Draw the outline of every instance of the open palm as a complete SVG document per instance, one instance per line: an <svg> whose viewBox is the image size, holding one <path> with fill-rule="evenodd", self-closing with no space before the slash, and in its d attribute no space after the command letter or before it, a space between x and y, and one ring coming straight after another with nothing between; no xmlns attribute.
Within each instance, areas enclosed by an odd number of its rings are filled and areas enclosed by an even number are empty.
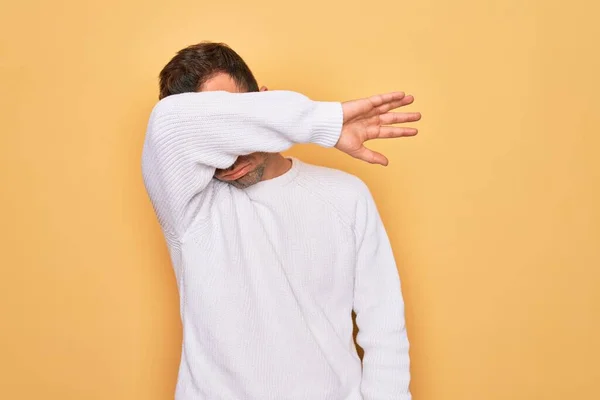
<svg viewBox="0 0 600 400"><path fill-rule="evenodd" d="M416 135L418 131L414 128L391 126L394 124L418 121L422 115L417 112L392 112L390 111L410 104L414 101L413 96L406 95L402 92L394 92L386 94L376 95L366 98L342 103L343 113L343 125L340 137L335 147L340 150L358 159L375 164L387 165L388 161L386 157L365 147L364 142L374 139L383 138L393 138Z"/></svg>

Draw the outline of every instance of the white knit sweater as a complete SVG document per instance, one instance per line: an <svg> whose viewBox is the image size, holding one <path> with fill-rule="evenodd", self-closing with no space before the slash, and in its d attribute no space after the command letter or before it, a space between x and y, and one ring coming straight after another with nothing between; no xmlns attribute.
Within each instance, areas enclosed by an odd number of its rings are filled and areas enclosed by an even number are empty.
<svg viewBox="0 0 600 400"><path fill-rule="evenodd" d="M275 92L234 94L223 92L187 93L168 97L157 104L150 117L142 160L145 184L168 243L178 283L183 331L183 345L176 394L176 400L356 400L410 399L408 347L400 282L388 239L368 188L357 178L339 171L313 166L294 160L290 172L242 190L213 179L215 168L229 168L238 156L256 152L281 152L296 143L314 143L331 148L339 138L343 117L340 103L315 102L298 93L279 91ZM357 312L358 341L365 351L362 368L352 340L351 310Z"/></svg>

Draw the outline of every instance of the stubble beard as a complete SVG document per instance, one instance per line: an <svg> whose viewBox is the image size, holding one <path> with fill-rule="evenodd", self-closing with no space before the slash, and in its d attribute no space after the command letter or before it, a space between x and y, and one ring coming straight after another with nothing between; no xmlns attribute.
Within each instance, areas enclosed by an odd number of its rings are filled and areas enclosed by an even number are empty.
<svg viewBox="0 0 600 400"><path fill-rule="evenodd" d="M266 166L266 160L261 164L254 170L237 180L228 182L233 186L239 189L244 189L249 187L261 181L264 175L265 170Z"/></svg>

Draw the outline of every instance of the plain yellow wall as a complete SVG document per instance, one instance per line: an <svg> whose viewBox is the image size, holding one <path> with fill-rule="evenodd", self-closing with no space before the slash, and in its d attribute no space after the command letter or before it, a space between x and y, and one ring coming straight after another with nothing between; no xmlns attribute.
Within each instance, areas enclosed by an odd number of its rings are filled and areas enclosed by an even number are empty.
<svg viewBox="0 0 600 400"><path fill-rule="evenodd" d="M146 119L157 97L157 74L178 48L203 40L226 41L245 57L261 83L273 89L292 89L322 100L343 100L390 90L404 90L417 96L413 109L423 112L419 138L372 144L392 160L388 168L365 165L336 151L304 146L291 152L297 157L357 174L370 185L381 211L398 260L406 299L415 400L600 400L600 105L598 4L592 1L440 0L359 2L306 0L294 3L273 0L187 1L108 0L92 2L69 0L56 2L24 1L3 2L0 23L0 222L0 399L154 400L172 398L179 359L180 331L176 286L163 240L142 184L139 164Z"/></svg>

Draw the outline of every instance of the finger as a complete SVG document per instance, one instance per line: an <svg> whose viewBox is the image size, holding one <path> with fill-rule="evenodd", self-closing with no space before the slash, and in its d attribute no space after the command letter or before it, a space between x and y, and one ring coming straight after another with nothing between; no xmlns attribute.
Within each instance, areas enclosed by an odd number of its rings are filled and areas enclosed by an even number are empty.
<svg viewBox="0 0 600 400"><path fill-rule="evenodd" d="M377 114L383 114L388 112L391 110L408 105L412 104L414 101L414 97L411 95L407 95L400 99L391 101L392 102L385 103L380 106L376 108Z"/></svg>
<svg viewBox="0 0 600 400"><path fill-rule="evenodd" d="M398 101L405 97L405 92L390 92L392 93L381 94L375 95L368 98L369 101L374 108L396 101Z"/></svg>
<svg viewBox="0 0 600 400"><path fill-rule="evenodd" d="M380 125L389 125L398 123L402 123L419 121L421 118L421 114L418 112L407 113L393 112L389 112L379 116Z"/></svg>
<svg viewBox="0 0 600 400"><path fill-rule="evenodd" d="M417 135L418 131L416 128L412 128L391 126L384 126L379 129L378 134L374 137L369 138L369 140L373 139L392 138L405 137L409 137Z"/></svg>
<svg viewBox="0 0 600 400"><path fill-rule="evenodd" d="M388 166L388 160L385 156L380 153L371 150L363 146L362 148L349 154L353 157L372 164L379 164L384 166Z"/></svg>
<svg viewBox="0 0 600 400"><path fill-rule="evenodd" d="M366 98L344 102L342 103L343 115L343 119L344 123L359 118L367 118L377 116L385 113L393 109L412 103L414 100L413 96L406 97L404 92L393 92L389 93L376 95Z"/></svg>

